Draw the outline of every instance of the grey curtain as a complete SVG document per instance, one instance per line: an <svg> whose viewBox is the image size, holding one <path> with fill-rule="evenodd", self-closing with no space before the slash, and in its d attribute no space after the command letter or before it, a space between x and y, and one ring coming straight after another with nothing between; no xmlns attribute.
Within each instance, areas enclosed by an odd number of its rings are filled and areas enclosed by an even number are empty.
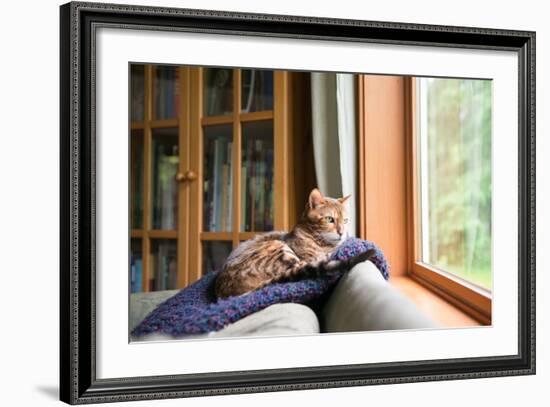
<svg viewBox="0 0 550 407"><path fill-rule="evenodd" d="M324 195L337 198L351 194L353 198L348 201L350 220L348 230L350 235L355 237L357 220L356 211L357 192L356 187L357 180L356 139L356 108L355 79L353 74L321 73L311 73L312 121L313 142L315 169L318 187Z"/></svg>

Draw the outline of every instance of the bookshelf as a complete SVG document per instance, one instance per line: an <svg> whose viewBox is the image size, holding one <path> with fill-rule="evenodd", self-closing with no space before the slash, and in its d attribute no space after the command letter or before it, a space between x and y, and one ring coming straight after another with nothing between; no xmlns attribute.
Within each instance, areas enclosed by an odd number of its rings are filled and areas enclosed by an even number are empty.
<svg viewBox="0 0 550 407"><path fill-rule="evenodd" d="M295 164L297 156L303 156L303 144L304 122L302 116L303 102L299 106L292 101L305 99L295 95L299 89L301 96L307 93L304 74L283 71L155 65L131 65L130 70L130 132L129 267L131 292L184 288L206 273L219 268L231 250L242 241L252 237L259 232L288 229L295 221L304 198L301 192L305 177Z"/></svg>

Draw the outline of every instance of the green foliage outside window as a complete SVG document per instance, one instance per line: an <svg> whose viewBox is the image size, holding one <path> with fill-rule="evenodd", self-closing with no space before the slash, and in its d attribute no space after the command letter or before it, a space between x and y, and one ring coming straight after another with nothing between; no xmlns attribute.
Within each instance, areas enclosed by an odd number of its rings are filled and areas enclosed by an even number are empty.
<svg viewBox="0 0 550 407"><path fill-rule="evenodd" d="M420 87L425 87L421 95L426 99L422 105L428 111L422 112L425 121L424 132L420 137L427 137L427 148L420 158L427 167L427 183L421 205L427 205L427 219L423 218L423 233L428 233L428 248L423 248L423 261L488 289L492 287L491 265L492 261L491 212L491 185L492 83L488 80L431 79L420 79Z"/></svg>

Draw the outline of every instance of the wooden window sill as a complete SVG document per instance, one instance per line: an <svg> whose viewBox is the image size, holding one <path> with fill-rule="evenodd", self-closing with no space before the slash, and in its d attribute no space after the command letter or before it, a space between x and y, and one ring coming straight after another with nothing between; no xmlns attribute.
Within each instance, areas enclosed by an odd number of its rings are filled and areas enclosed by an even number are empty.
<svg viewBox="0 0 550 407"><path fill-rule="evenodd" d="M481 325L480 323L466 314L462 311L411 278L407 276L393 276L389 279L391 284L400 291L423 311L433 318L436 322L445 327L456 327L477 326Z"/></svg>

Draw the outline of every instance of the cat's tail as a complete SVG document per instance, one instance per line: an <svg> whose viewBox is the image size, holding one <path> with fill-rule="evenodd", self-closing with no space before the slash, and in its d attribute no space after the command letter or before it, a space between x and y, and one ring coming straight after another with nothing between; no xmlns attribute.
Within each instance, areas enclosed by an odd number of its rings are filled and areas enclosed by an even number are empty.
<svg viewBox="0 0 550 407"><path fill-rule="evenodd" d="M368 260L375 255L375 249L370 249L365 252L344 260L332 260L324 261L314 264L307 264L299 263L274 277L270 282L294 281L304 279L315 278L350 271L355 265Z"/></svg>

